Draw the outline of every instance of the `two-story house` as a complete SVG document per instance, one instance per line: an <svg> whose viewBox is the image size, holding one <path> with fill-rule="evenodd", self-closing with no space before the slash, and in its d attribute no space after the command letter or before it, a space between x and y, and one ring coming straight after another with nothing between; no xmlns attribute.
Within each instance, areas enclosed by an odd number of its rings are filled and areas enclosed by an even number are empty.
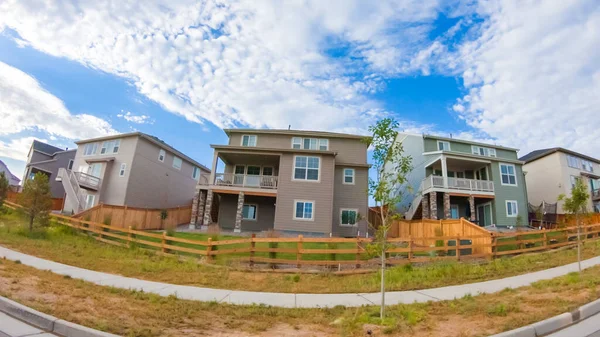
<svg viewBox="0 0 600 337"><path fill-rule="evenodd" d="M75 142L78 146L71 170L61 169L57 179L62 182L67 196L63 211L77 213L101 203L113 205L125 205L133 207L168 208L189 205L194 197L196 184L202 173L210 173L209 169L164 142L156 137L139 132L133 132Z"/></svg>
<svg viewBox="0 0 600 337"><path fill-rule="evenodd" d="M222 228L236 232L273 230L323 236L365 236L368 224L361 218L367 215L368 200L367 187L368 183L367 144L363 136L328 132L284 130L226 129L229 140L228 145L210 145L215 149L211 175L200 181L192 212L192 225L203 224L207 225L214 221ZM216 212L211 207L218 207L218 214L214 220L211 215Z"/></svg>
<svg viewBox="0 0 600 337"><path fill-rule="evenodd" d="M404 213L407 219L451 219L464 218L483 226L497 225L504 226L527 225L528 221L526 189L522 166L523 162L517 159L517 149L458 139L427 135L400 133L397 141L402 143L406 154L412 157L413 168L407 177L408 183L398 189L398 193L402 193L402 201L396 206L398 212Z"/></svg>
<svg viewBox="0 0 600 337"><path fill-rule="evenodd" d="M519 159L525 162L524 169L526 173L527 190L529 202L535 205L539 205L543 202L550 203L556 203L560 194L570 195L571 189L575 184L577 179L581 179L587 185L590 196L587 208L590 211L600 212L600 160L563 148L557 147L553 148L535 150ZM562 207L562 202L558 202L557 209L557 214L564 214L565 212Z"/></svg>
<svg viewBox="0 0 600 337"><path fill-rule="evenodd" d="M35 140L34 139L29 151L23 179L26 180L33 179L36 173L40 172L48 176L51 192L53 198L65 198L65 192L61 182L56 180L60 168L71 169L75 158L76 149L64 149Z"/></svg>

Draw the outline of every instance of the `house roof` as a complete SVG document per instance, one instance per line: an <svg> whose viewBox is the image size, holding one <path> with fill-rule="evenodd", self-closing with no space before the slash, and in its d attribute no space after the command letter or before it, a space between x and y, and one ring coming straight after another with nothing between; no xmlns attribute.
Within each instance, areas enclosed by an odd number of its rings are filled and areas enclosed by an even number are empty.
<svg viewBox="0 0 600 337"><path fill-rule="evenodd" d="M211 171L209 168L186 155L179 151L162 140L158 137L141 132L133 132L129 133L118 134L90 139L80 140L74 143L78 145L93 142L129 137L135 137L135 136L143 138L161 147L163 147L174 153L178 156L181 157L187 161L192 163L200 168L209 172Z"/></svg>
<svg viewBox="0 0 600 337"><path fill-rule="evenodd" d="M9 179L13 179L12 180L17 182L17 183L21 181L20 179L10 172L10 171L7 165L1 160L0 161L0 166L4 167L4 171L7 172L10 176L6 177ZM10 180L9 183L10 185Z"/></svg>
<svg viewBox="0 0 600 337"><path fill-rule="evenodd" d="M519 150L515 148L507 147L499 145L483 143L475 141L465 140L454 138L442 137L444 136L428 135L426 134L422 136L425 138L437 139L439 140L450 141L462 143L479 146L498 149L501 149L518 152Z"/></svg>
<svg viewBox="0 0 600 337"><path fill-rule="evenodd" d="M556 152L561 152L582 158L600 164L600 160L571 150L560 147L552 147L554 148L539 149L531 152L521 157L520 160L526 163L534 161L542 158Z"/></svg>
<svg viewBox="0 0 600 337"><path fill-rule="evenodd" d="M262 134L273 134L307 136L323 137L334 138L338 138L359 139L370 138L367 136L353 134L339 133L319 131L297 130L281 129L257 129L239 128L237 129L224 129L224 131L229 137L231 133L239 133Z"/></svg>
<svg viewBox="0 0 600 337"><path fill-rule="evenodd" d="M55 153L65 151L65 149L61 148L45 143L41 142L37 140L34 140L32 146L35 151L38 151L51 156Z"/></svg>

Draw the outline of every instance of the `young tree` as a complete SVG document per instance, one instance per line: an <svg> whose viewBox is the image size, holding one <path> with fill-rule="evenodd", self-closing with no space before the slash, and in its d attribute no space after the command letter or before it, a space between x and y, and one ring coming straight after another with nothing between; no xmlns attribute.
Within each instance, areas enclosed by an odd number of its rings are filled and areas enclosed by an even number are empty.
<svg viewBox="0 0 600 337"><path fill-rule="evenodd" d="M411 166L412 158L403 154L403 144L397 141L398 134L397 130L399 123L395 120L388 117L377 122L374 126L370 126L369 130L372 135L368 140L372 147L372 165L376 172L375 178L369 178L368 193L373 198L378 209L378 223L373 242L366 247L370 255L381 257L381 297L380 318L383 319L385 315L385 284L386 252L389 247L387 240L388 233L394 219L399 217L394 213L395 207L402 199L399 187L407 182L406 176L412 168ZM369 223L370 227L375 227L375 223Z"/></svg>
<svg viewBox="0 0 600 337"><path fill-rule="evenodd" d="M0 172L0 208L2 208L5 199L6 199L9 187L9 182L4 172Z"/></svg>
<svg viewBox="0 0 600 337"><path fill-rule="evenodd" d="M581 178L575 180L577 181L571 191L571 197L567 197L563 194L559 195L558 201L563 201L563 209L567 212L575 216L577 229L577 251L579 272L581 273L581 219L587 212L586 206L588 201L589 195L587 192L587 187Z"/></svg>
<svg viewBox="0 0 600 337"><path fill-rule="evenodd" d="M23 206L25 214L28 216L29 222L29 230L32 231L34 222L35 221L44 225L52 206L52 199L48 177L44 174L38 172L33 179L27 179L24 185L23 191L19 196L19 203Z"/></svg>

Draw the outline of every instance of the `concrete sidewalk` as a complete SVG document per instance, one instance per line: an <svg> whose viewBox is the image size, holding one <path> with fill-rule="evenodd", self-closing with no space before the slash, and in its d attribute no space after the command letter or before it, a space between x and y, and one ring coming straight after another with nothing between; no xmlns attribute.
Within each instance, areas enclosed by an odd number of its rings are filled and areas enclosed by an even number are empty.
<svg viewBox="0 0 600 337"><path fill-rule="evenodd" d="M58 335L56 335L49 333L16 319L9 316L1 312L0 313L0 336L17 337L31 336L40 337L54 337Z"/></svg>
<svg viewBox="0 0 600 337"><path fill-rule="evenodd" d="M73 278L80 279L100 285L126 289L138 290L165 296L174 295L182 299L205 301L212 301L242 305L247 304L261 304L282 307L298 307L307 308L343 306L351 307L377 304L380 298L379 293L314 294L299 294L237 291L177 285L143 280L88 270L54 262L20 253L0 246L0 256L12 261L19 260L23 264L42 270L48 270L61 275L68 275ZM529 285L534 282L541 280L550 279L577 271L577 262L567 265L536 272L495 280L469 284L412 291L395 291L386 293L386 304L393 304L448 300L462 297L468 294L475 295L482 293L492 293L500 291L506 288L515 288ZM600 256L582 261L582 267L587 268L600 264Z"/></svg>

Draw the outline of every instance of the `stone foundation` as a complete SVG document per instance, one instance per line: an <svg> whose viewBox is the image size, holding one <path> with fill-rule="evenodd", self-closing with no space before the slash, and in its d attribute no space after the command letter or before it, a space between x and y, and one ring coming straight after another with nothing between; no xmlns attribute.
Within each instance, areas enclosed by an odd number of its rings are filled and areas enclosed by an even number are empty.
<svg viewBox="0 0 600 337"><path fill-rule="evenodd" d="M444 193L443 195L444 207L444 217L445 219L449 219L452 217L451 212L450 196L448 193Z"/></svg>
<svg viewBox="0 0 600 337"><path fill-rule="evenodd" d="M438 219L437 208L437 192L430 192L429 200L430 202L430 219L436 220Z"/></svg>
<svg viewBox="0 0 600 337"><path fill-rule="evenodd" d="M429 196L430 195L426 194L422 196L422 202L421 200L422 206L421 204L422 212L422 218L425 219L429 219L430 217L429 200Z"/></svg>
<svg viewBox="0 0 600 337"><path fill-rule="evenodd" d="M234 232L238 233L241 232L241 227L242 219L243 213L242 215L243 210L244 200L244 192L239 192L238 198L236 215L235 220L235 225Z"/></svg>
<svg viewBox="0 0 600 337"><path fill-rule="evenodd" d="M203 225L207 226L211 224L212 223L212 219L211 214L213 197L213 193L212 189L207 191L206 200L206 205L204 210Z"/></svg>

